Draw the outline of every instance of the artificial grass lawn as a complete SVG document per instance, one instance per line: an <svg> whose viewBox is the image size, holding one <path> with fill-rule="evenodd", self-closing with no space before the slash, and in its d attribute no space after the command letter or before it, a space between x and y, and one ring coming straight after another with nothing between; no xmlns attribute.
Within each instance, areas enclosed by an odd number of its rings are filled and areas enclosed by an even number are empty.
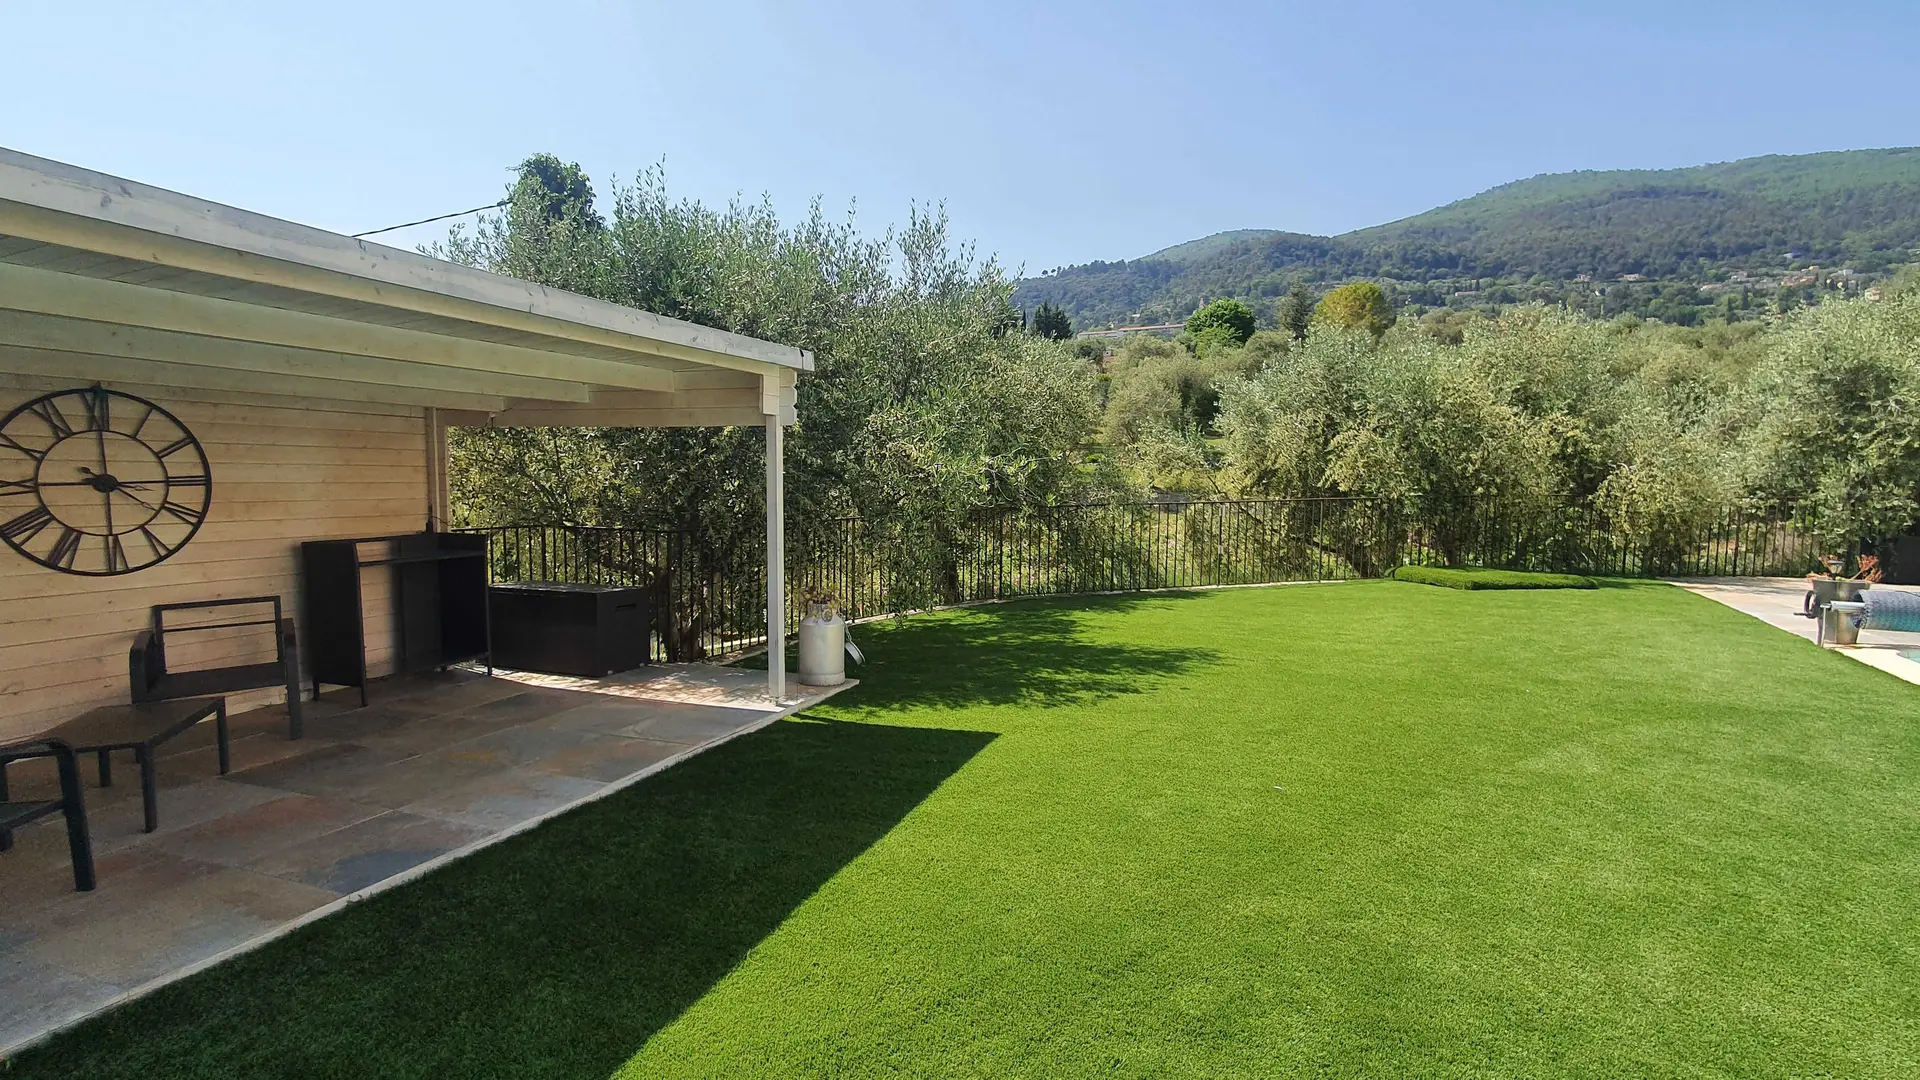
<svg viewBox="0 0 1920 1080"><path fill-rule="evenodd" d="M107 1017L21 1059L8 1080L45 1077L1276 1077L1912 1076L1920 1052L1920 690L1681 590L1655 585L1576 591L1470 593L1370 582L996 606L863 629L864 684L807 718L779 724Z"/></svg>
<svg viewBox="0 0 1920 1080"><path fill-rule="evenodd" d="M1393 570L1391 577L1396 580L1466 590L1509 589L1554 589L1558 588L1591 589L1599 587L1596 580L1581 575L1474 568L1448 568L1417 565L1402 565Z"/></svg>

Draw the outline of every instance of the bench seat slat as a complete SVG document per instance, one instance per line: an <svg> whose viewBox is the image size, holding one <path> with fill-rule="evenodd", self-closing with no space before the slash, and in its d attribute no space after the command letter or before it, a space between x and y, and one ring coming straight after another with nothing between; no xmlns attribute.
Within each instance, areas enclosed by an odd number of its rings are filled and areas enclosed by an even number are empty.
<svg viewBox="0 0 1920 1080"><path fill-rule="evenodd" d="M152 693L155 698L199 697L274 687L284 687L287 681L285 668L278 661L259 664L220 668L169 672L155 681Z"/></svg>

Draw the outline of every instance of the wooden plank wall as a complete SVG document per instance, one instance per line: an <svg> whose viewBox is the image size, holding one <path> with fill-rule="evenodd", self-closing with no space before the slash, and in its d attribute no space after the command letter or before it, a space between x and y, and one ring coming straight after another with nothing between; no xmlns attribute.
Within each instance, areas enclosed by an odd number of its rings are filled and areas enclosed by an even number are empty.
<svg viewBox="0 0 1920 1080"><path fill-rule="evenodd" d="M107 381L105 386L147 398L173 412L203 441L212 469L213 491L209 518L188 546L157 566L119 577L93 578L54 572L0 546L0 740L40 730L96 705L127 701L127 652L135 633L148 623L150 604L278 593L290 609L298 606L297 553L301 539L415 533L424 527L429 496L424 409L417 407L172 388ZM271 657L271 639L252 631L211 631L170 641L169 666L248 662ZM370 661L376 675L391 669L393 629L386 571L370 568L365 579ZM0 416L40 393L89 385L84 357L75 356L75 378L55 379L0 373ZM281 700L282 692L263 691L229 698L239 708Z"/></svg>

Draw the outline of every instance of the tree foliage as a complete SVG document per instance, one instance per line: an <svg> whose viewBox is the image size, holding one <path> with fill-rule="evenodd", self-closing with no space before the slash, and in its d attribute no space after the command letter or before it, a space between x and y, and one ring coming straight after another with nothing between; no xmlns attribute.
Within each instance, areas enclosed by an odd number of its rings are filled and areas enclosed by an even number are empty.
<svg viewBox="0 0 1920 1080"><path fill-rule="evenodd" d="M1378 340L1395 321L1395 313L1383 290L1370 281L1345 285L1330 291L1320 300L1314 311L1313 320L1343 329L1365 331Z"/></svg>
<svg viewBox="0 0 1920 1080"><path fill-rule="evenodd" d="M1032 314L1031 329L1034 334L1054 341L1064 341L1073 337L1073 327L1070 319L1064 311L1048 301L1042 301Z"/></svg>
<svg viewBox="0 0 1920 1080"><path fill-rule="evenodd" d="M944 214L914 210L900 230L869 237L850 219L831 221L817 203L801 222L783 226L768 204L735 203L721 210L670 197L658 169L612 190L608 214L599 217L578 169L544 156L529 159L509 191L509 208L471 232L456 230L440 253L463 262L685 320L811 349L817 368L798 387L798 416L787 442L789 528L799 542L823 522L849 514L938 532L980 506L1032 504L1074 497L1089 481L1076 456L1099 422L1094 372L1067 347L1049 338L1006 332L1011 286L998 267L951 243ZM452 439L454 514L462 522L552 521L679 528L701 538L715 560L758 561L760 544L762 431L757 428L464 430Z"/></svg>
<svg viewBox="0 0 1920 1080"><path fill-rule="evenodd" d="M1237 347L1244 344L1256 330L1257 322L1254 312L1245 304L1237 300L1221 299L1207 304L1188 318L1185 323L1185 330L1198 343L1215 346Z"/></svg>
<svg viewBox="0 0 1920 1080"><path fill-rule="evenodd" d="M1245 373L1248 358L1243 350L1227 348L1207 350L1199 356L1178 342L1139 335L1129 338L1115 353L1109 363L1109 383L1104 434L1109 446L1128 447L1145 440L1208 435L1212 430L1218 407L1219 386L1228 379Z"/></svg>
<svg viewBox="0 0 1920 1080"><path fill-rule="evenodd" d="M1920 499L1920 278L1896 274L1879 299L1831 297L1779 319L1675 325L1620 312L1601 319L1570 305L1512 304L1492 314L1445 311L1396 323L1384 289L1361 282L1328 291L1301 327L1312 294L1293 282L1276 331L1256 332L1252 309L1228 298L1194 312L1179 340L1063 341L1072 329L1056 304L1040 305L1030 334L1000 270L950 242L943 215L914 210L903 227L872 237L814 207L803 221L784 226L765 204L734 203L721 211L670 198L657 170L615 190L602 206L579 168L542 154L523 163L504 212L449 238L447 256L674 317L809 348L818 368L800 384L799 421L788 440L790 531L804 544L809 529L844 515L887 525L950 578L969 515L985 507L1032 506L1113 494L1144 484L1245 496L1369 496L1437 521L1490 503L1544 515L1598 511L1652 563L1679 558L1699 527L1737 502L1812 510L1836 545L1886 540L1915 526ZM455 514L464 522L557 521L673 527L699 537L713 563L759 560L761 431L734 429L464 431L453 438ZM1109 454L1082 454L1098 432Z"/></svg>
<svg viewBox="0 0 1920 1080"><path fill-rule="evenodd" d="M1632 331L1555 309L1536 307L1466 326L1459 345L1447 345L1418 326L1394 328L1377 341L1370 332L1322 322L1296 347L1264 364L1256 374L1220 386L1218 483L1232 494L1305 497L1362 495L1387 498L1425 520L1459 520L1476 508L1549 517L1584 506L1601 511L1653 558L1666 558L1673 544L1740 497L1733 452L1745 425L1727 402L1759 346L1755 339L1680 338L1674 329L1652 325Z"/></svg>
<svg viewBox="0 0 1920 1080"><path fill-rule="evenodd" d="M1799 311L1776 336L1747 399L1753 422L1747 444L1746 477L1756 491L1775 502L1813 507L1836 540L1897 535L1914 524L1920 492L1920 296L1906 295L1878 304L1859 302Z"/></svg>
<svg viewBox="0 0 1920 1080"><path fill-rule="evenodd" d="M1311 325L1316 301L1311 291L1302 283L1296 281L1276 306L1276 322L1279 328L1297 341L1305 340Z"/></svg>

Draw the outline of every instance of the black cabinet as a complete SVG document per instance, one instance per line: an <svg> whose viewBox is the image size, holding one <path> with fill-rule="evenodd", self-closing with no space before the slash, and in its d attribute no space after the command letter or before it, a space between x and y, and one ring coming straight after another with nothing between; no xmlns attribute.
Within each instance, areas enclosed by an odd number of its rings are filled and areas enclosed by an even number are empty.
<svg viewBox="0 0 1920 1080"><path fill-rule="evenodd" d="M536 582L490 587L489 600L493 663L518 670L593 677L628 670L648 662L652 623L651 607L647 589L628 587Z"/></svg>
<svg viewBox="0 0 1920 1080"><path fill-rule="evenodd" d="M309 541L302 544L302 580L307 662L316 693L321 684L359 687L365 704L367 672L361 572L366 567L390 567L397 672L412 673L488 658L487 537L479 534L423 533L386 537Z"/></svg>

